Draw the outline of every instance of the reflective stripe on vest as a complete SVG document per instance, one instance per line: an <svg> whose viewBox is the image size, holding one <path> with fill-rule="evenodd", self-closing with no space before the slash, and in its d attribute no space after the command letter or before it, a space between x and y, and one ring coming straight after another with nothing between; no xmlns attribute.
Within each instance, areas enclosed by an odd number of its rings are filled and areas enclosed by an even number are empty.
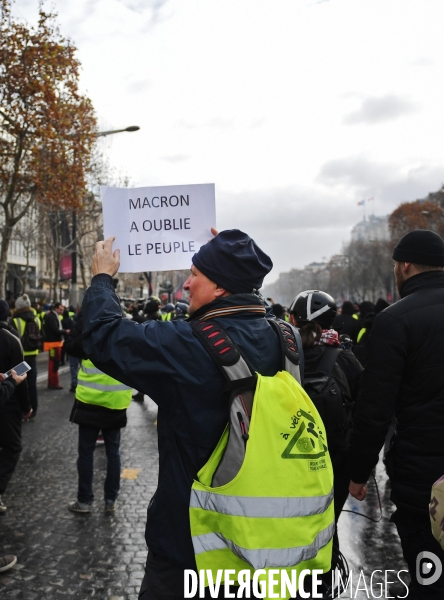
<svg viewBox="0 0 444 600"><path fill-rule="evenodd" d="M208 585L207 570L212 571L214 580L217 570L233 569L236 577L241 570L279 569L278 581L285 570L291 579L291 569L319 569L326 572L331 568L332 538L334 533L333 472L325 437L325 428L315 406L298 382L285 370L272 377L258 376L244 459L239 471L224 485L212 487L213 477L224 455L231 428L236 427L236 422L231 420L209 460L199 472L190 492L190 524L197 569L205 571L205 585Z"/></svg>
<svg viewBox="0 0 444 600"><path fill-rule="evenodd" d="M121 410L127 408L131 402L132 392L132 388L125 385L96 368L92 362L88 359L82 360L78 374L78 382L76 390L76 398L80 401L89 404L98 405L117 410Z"/></svg>
<svg viewBox="0 0 444 600"><path fill-rule="evenodd" d="M276 497L247 497L230 496L192 489L190 503L190 507L199 508L233 516L239 516L255 518L286 518L306 516L325 512L333 500L333 490L328 494L323 496L286 498Z"/></svg>
<svg viewBox="0 0 444 600"><path fill-rule="evenodd" d="M366 332L367 330L366 328L362 328L359 332L357 339L357 343L359 343L361 339Z"/></svg>
<svg viewBox="0 0 444 600"><path fill-rule="evenodd" d="M336 524L332 523L325 529L319 532L312 543L306 546L299 546L288 548L268 549L251 549L243 548L235 544L230 540L225 538L222 534L214 533L193 537L193 544L195 555L214 550L222 550L228 547L237 556L243 560L256 570L264 568L287 567L292 567L315 557L321 548L326 546L333 536Z"/></svg>

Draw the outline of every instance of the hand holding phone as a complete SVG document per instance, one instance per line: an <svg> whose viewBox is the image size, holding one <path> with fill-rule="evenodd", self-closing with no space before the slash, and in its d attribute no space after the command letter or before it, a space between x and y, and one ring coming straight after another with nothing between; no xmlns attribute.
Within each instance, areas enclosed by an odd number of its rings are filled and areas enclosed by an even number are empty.
<svg viewBox="0 0 444 600"><path fill-rule="evenodd" d="M27 373L25 373L21 375L17 375L17 374L12 368L11 373L11 378L15 381L16 385L20 385L27 377Z"/></svg>
<svg viewBox="0 0 444 600"><path fill-rule="evenodd" d="M31 368L29 364L25 361L23 361L4 374L6 378L12 376L12 371L16 371L15 372L17 376L21 376L28 372Z"/></svg>

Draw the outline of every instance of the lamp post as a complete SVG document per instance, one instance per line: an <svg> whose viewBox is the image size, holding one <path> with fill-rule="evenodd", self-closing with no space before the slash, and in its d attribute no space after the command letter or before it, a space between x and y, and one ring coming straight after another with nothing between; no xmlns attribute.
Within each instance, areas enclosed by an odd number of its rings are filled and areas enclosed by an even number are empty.
<svg viewBox="0 0 444 600"><path fill-rule="evenodd" d="M139 280L140 290L140 298L143 298L143 290L144 278L141 274L138 279Z"/></svg>
<svg viewBox="0 0 444 600"><path fill-rule="evenodd" d="M73 210L72 217L72 231L73 247L71 257L72 269L70 303L76 308L78 304L77 266L77 243L76 239L77 235L76 210ZM134 132L140 130L140 126L130 126L123 129L103 131L95 132L94 137L102 137L122 132Z"/></svg>

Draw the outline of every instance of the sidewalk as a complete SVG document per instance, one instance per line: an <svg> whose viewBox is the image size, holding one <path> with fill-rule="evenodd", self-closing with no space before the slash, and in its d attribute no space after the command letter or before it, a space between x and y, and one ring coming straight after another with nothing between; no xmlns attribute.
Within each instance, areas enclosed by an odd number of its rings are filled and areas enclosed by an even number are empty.
<svg viewBox="0 0 444 600"><path fill-rule="evenodd" d="M19 558L14 568L0 575L0 597L29 600L52 599L64 596L68 598L97 598L111 600L135 600L142 580L147 551L144 536L147 507L157 485L157 456L156 406L148 399L142 404L134 401L128 409L128 425L122 432L121 452L122 456L122 483L118 508L115 514L104 514L103 487L106 463L104 446L95 450L95 500L93 512L89 515L78 515L68 511L67 502L76 498L77 480L76 464L77 452L77 426L68 421L74 395L68 391L70 386L69 367L64 367L61 376L62 391L46 390L46 362L39 362L39 411L35 423L23 423L23 449L19 463L3 499L8 509L0 518L0 554L15 554Z"/></svg>

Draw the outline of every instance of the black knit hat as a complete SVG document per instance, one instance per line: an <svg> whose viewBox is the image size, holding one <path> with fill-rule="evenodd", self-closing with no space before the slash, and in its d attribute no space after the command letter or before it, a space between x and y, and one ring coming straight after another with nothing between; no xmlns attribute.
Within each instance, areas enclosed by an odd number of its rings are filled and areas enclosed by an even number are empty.
<svg viewBox="0 0 444 600"><path fill-rule="evenodd" d="M248 235L239 230L226 230L221 232L209 242L201 247L199 251L193 256L192 262L205 276L229 292L234 293L250 293L262 286L264 277L271 271L273 264L269 256L264 253Z"/></svg>
<svg viewBox="0 0 444 600"><path fill-rule="evenodd" d="M392 258L396 261L401 262L407 262L430 266L444 267L444 241L437 233L427 230L418 229L410 232L402 237L394 249Z"/></svg>
<svg viewBox="0 0 444 600"><path fill-rule="evenodd" d="M8 318L10 313L10 309L9 305L4 299L0 299L0 321L7 321Z"/></svg>

